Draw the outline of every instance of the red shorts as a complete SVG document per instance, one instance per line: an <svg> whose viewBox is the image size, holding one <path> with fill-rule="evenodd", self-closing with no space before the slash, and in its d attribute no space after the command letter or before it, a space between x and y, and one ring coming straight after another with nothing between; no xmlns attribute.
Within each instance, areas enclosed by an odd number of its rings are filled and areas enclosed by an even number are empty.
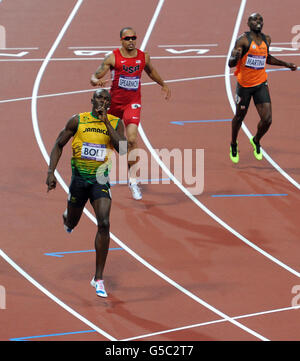
<svg viewBox="0 0 300 361"><path fill-rule="evenodd" d="M138 127L140 120L141 108L141 104L139 103L132 103L125 105L114 104L112 103L108 111L108 113L113 115L122 119L125 125L126 126L127 126L132 123L137 125Z"/></svg>

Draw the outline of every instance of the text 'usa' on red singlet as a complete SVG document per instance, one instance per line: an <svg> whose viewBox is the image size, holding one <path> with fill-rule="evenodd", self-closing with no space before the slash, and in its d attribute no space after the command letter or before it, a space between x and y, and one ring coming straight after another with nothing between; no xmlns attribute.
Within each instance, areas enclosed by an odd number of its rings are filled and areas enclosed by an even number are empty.
<svg viewBox="0 0 300 361"><path fill-rule="evenodd" d="M122 56L120 50L116 48L113 52L115 56L115 67L111 70L112 84L110 91L112 99L112 103L117 104L121 104L125 105L129 103L135 102L140 103L141 99L141 80L142 72L145 66L145 53L138 49L137 49L137 56L133 58L127 58Z"/></svg>

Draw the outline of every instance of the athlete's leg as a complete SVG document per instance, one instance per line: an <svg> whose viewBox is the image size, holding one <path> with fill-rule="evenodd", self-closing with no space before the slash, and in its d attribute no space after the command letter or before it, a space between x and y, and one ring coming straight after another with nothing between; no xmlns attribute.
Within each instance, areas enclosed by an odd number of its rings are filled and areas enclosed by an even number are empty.
<svg viewBox="0 0 300 361"><path fill-rule="evenodd" d="M97 221L97 231L95 239L96 263L95 280L103 279L103 273L107 257L110 239L110 233L109 235L110 225L109 218L110 214L111 204L111 199L102 197L91 202L94 209Z"/></svg>
<svg viewBox="0 0 300 361"><path fill-rule="evenodd" d="M243 121L247 113L248 109L245 105L237 104L236 108L236 112L235 115L232 120L232 133L231 144L236 144L238 135L239 132Z"/></svg>
<svg viewBox="0 0 300 361"><path fill-rule="evenodd" d="M256 104L256 106L258 113L260 117L260 120L257 126L257 130L256 134L254 137L255 144L256 142L258 145L261 139L266 133L269 129L272 123L272 110L271 103L262 103L260 104Z"/></svg>
<svg viewBox="0 0 300 361"><path fill-rule="evenodd" d="M132 178L136 178L136 174L134 174L131 170L132 166L138 162L137 141L138 130L138 126L133 123L131 123L126 126L126 134L128 145L128 161L129 177Z"/></svg>
<svg viewBox="0 0 300 361"><path fill-rule="evenodd" d="M75 228L79 222L85 205L87 201L88 197L87 189L87 185L83 179L79 176L72 176L71 183L69 189L68 202L67 209L63 215L63 221L69 232Z"/></svg>
<svg viewBox="0 0 300 361"><path fill-rule="evenodd" d="M254 102L256 106L260 119L259 123L258 123L256 135L254 137L253 141L258 145L261 139L266 133L270 127L272 122L272 111L270 95L267 81L258 86L253 96Z"/></svg>
<svg viewBox="0 0 300 361"><path fill-rule="evenodd" d="M77 225L78 224L82 214L84 207L85 206L79 206L81 207L76 206L76 207L71 204L68 202L67 210L68 211L63 214L63 218L64 224L68 229L73 230Z"/></svg>
<svg viewBox="0 0 300 361"><path fill-rule="evenodd" d="M232 120L232 133L231 144L236 146L238 134L240 130L243 121L247 113L251 99L251 90L247 88L241 87L237 82L236 93L236 110L235 115Z"/></svg>

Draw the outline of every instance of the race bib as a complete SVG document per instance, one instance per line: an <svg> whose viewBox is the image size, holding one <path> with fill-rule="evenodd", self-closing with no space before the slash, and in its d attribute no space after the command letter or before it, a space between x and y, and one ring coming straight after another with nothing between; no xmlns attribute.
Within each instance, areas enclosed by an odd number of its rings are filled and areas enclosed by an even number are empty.
<svg viewBox="0 0 300 361"><path fill-rule="evenodd" d="M265 56L261 56L248 54L247 59L245 65L246 67L259 70L260 69L264 69L266 62L266 58Z"/></svg>
<svg viewBox="0 0 300 361"><path fill-rule="evenodd" d="M128 77L121 75L120 74L118 86L123 89L130 90L134 90L134 91L138 90L139 86L140 78L138 77Z"/></svg>
<svg viewBox="0 0 300 361"><path fill-rule="evenodd" d="M107 150L105 145L102 145L90 143L83 143L81 151L81 159L85 159L99 161L104 161L107 153Z"/></svg>

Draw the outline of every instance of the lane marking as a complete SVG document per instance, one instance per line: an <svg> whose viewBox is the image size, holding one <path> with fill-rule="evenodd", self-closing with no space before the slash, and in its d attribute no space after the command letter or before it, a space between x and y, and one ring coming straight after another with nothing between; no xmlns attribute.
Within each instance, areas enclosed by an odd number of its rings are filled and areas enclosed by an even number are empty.
<svg viewBox="0 0 300 361"><path fill-rule="evenodd" d="M225 122L232 121L231 117L230 119L224 119L206 120L196 120L178 121L170 121L171 124L182 125L186 124L203 123L210 123L221 122Z"/></svg>
<svg viewBox="0 0 300 361"><path fill-rule="evenodd" d="M185 44L181 45L158 45L158 47L163 47L161 48L168 47L196 47L200 46L199 47L203 46L208 47L216 47L219 45L217 44Z"/></svg>
<svg viewBox="0 0 300 361"><path fill-rule="evenodd" d="M217 78L224 78L226 74L216 74L218 75L213 75L203 76L184 78L168 80L165 80L165 83L172 83L190 81L201 80ZM42 98L55 97L60 96L77 94L84 93L94 92L94 89L84 89L86 90L71 91L67 92L48 94L40 95L37 96L38 99ZM31 97L23 97L21 98L14 98L10 99L0 100L0 104L3 103L14 102L19 101L30 100L33 98ZM274 69L268 69L265 71L269 72L272 72L289 71L289 69L283 68L278 68ZM146 82L141 84L142 86L155 85L157 84L154 82ZM233 76L233 73L231 73L230 76ZM300 70L300 67L297 68ZM108 89L110 88L106 88L104 89Z"/></svg>
<svg viewBox="0 0 300 361"><path fill-rule="evenodd" d="M108 339L113 341L117 341L115 338L85 318L63 302L55 296L39 283L35 280L18 265L5 253L0 248L0 256L4 259L17 271L25 278L48 297L58 304L61 307L87 325ZM45 59L45 61L42 65L39 71L36 79L34 84L32 98L32 118L36 117L36 96L38 92L40 81L44 71L47 65L47 59L50 59L61 39L75 16L77 12L83 1L84 0L78 0L55 41Z"/></svg>
<svg viewBox="0 0 300 361"><path fill-rule="evenodd" d="M154 267L134 252L114 235L110 232L111 239L112 239L146 267L151 270L160 277L183 293L190 297L203 306L207 308L221 317L228 320L231 323L248 333L249 333L262 340L268 340L268 339L256 332L250 329L209 304L192 293L177 283ZM31 105L33 127L37 142L40 148L42 154L48 165L49 163L49 156L46 150L39 130L37 112L37 98L39 86L41 79L49 61L60 41L63 35L63 31L59 36L53 45L39 71L34 85ZM164 1L165 0L159 0L158 4L140 48L144 50L147 43ZM68 188L58 172L55 171L56 178L64 190L68 193ZM96 225L97 223L96 218L84 207L84 212Z"/></svg>
<svg viewBox="0 0 300 361"><path fill-rule="evenodd" d="M71 335L87 333L93 333L97 331L93 330L85 330L83 331L78 331L59 333L50 334L40 335L30 336L15 338L11 338L10 341L23 341L33 339L49 337L55 337L60 336Z"/></svg>
<svg viewBox="0 0 300 361"><path fill-rule="evenodd" d="M225 65L225 83L227 95L230 104L233 112L235 115L235 103L232 92L230 80L230 69L228 65L228 62L237 37L247 0L242 0L241 7L237 18L229 48ZM300 190L300 184L295 180L288 174L269 156L265 150L261 147L263 155L268 162L284 177L292 184L298 189ZM246 126L244 121L242 124L242 128L245 133L249 139L253 136Z"/></svg>
<svg viewBox="0 0 300 361"><path fill-rule="evenodd" d="M214 198L221 197L258 197L275 196L288 196L288 194L226 194L222 195L211 195L211 197L216 197Z"/></svg>
<svg viewBox="0 0 300 361"><path fill-rule="evenodd" d="M190 325L188 325L179 327L160 331L152 333L140 335L120 340L121 341L131 341L143 338L151 337L163 334L175 332L189 329L193 328L202 327L207 325L211 325L228 322L227 320L221 319L214 320ZM28 336L10 339L10 341L21 341L29 339L34 339L39 338L60 336L96 332L95 330L85 330L81 331L75 331L60 333L42 335ZM283 308L264 311L254 313L250 314L246 314L232 317L235 319L240 319L252 317L260 316L273 313L288 311L293 310L299 310L300 306L292 306Z"/></svg>
<svg viewBox="0 0 300 361"><path fill-rule="evenodd" d="M227 321L223 319L219 319L217 320L209 321L191 325L184 326L180 327L152 333L141 335L134 337L129 338L120 340L121 341L131 341L139 339L144 338L155 336L168 333L175 332L192 328L201 327L208 325L210 325L227 322ZM238 319L242 319L252 317L260 316L277 312L280 312L292 310L296 310L300 308L300 306L290 306L292 307L288 307L279 309L270 310L259 312L231 317L236 320Z"/></svg>
<svg viewBox="0 0 300 361"><path fill-rule="evenodd" d="M188 81L207 79L218 78L224 78L224 74L220 74L218 75L200 76L198 77L184 78L169 80L164 81L167 83L172 83ZM93 92L96 90L92 89L87 89L85 90L74 91L59 93L48 94L42 95L38 95L36 99L51 97L61 96L66 95L70 95L84 93ZM22 98L18 98L12 99L0 100L0 103L5 103L19 101L30 100L33 98L31 97L26 97ZM147 82L140 85L145 86L154 85L157 83L153 82ZM108 89L110 88L106 88L104 89Z"/></svg>
<svg viewBox="0 0 300 361"><path fill-rule="evenodd" d="M151 144L144 131L141 122L138 128L140 135L146 146L154 158L161 167L165 173L182 191L189 198L200 208L207 214L224 228L238 238L243 242L276 264L299 278L300 277L300 273L289 266L285 264L250 241L226 223L214 213L211 211L202 203L185 188L175 177L158 156ZM241 0L241 2L237 20L237 22L240 22L246 4L246 0ZM143 47L140 48L143 50ZM234 30L237 31L237 29Z"/></svg>
<svg viewBox="0 0 300 361"><path fill-rule="evenodd" d="M64 309L68 312L93 329L100 334L112 341L117 341L116 339L85 318L55 296L49 291L34 279L18 265L5 253L0 249L0 256L8 263L18 272L38 289Z"/></svg>
<svg viewBox="0 0 300 361"><path fill-rule="evenodd" d="M92 250L88 250L70 251L55 252L49 253L44 253L44 255L56 257L62 258L66 254L73 254L86 253L95 252L95 249L90 249ZM109 248L109 251L118 250L122 250L122 248L118 247L114 247L116 248Z"/></svg>

